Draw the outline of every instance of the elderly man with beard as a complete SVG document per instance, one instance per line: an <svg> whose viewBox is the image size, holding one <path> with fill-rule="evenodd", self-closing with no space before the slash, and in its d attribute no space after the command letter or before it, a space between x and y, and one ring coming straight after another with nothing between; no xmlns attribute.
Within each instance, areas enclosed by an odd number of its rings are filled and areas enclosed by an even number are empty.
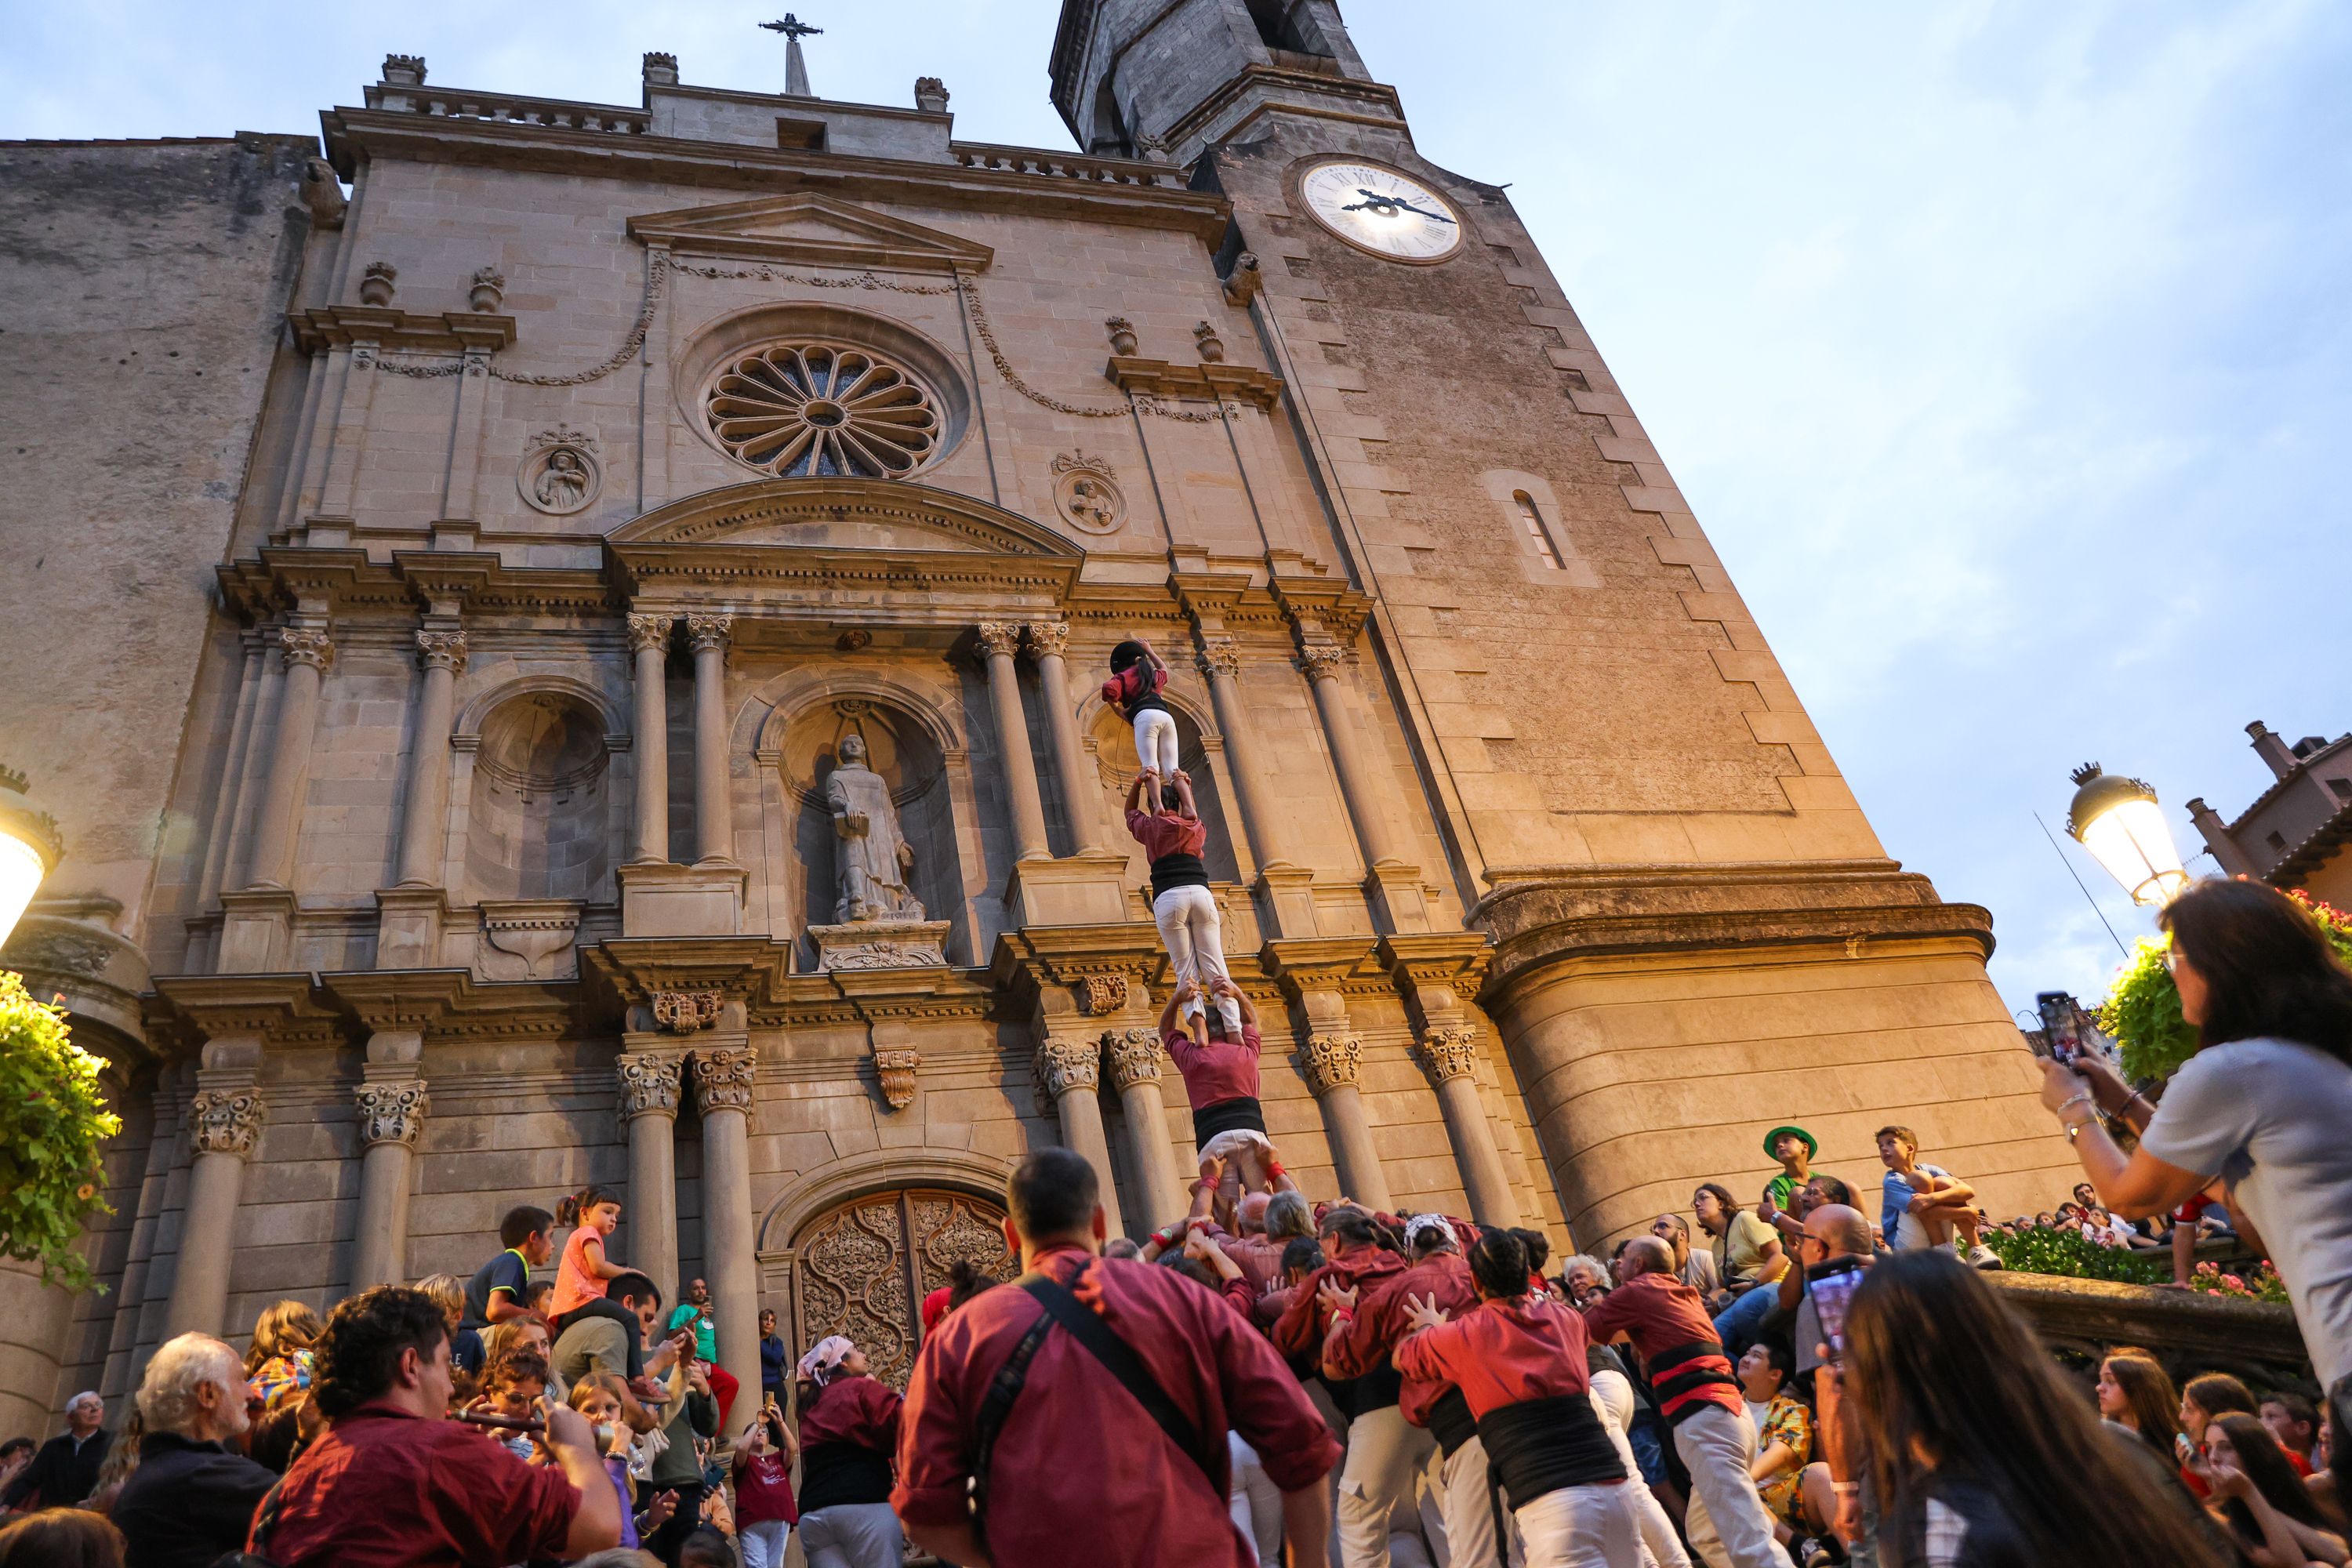
<svg viewBox="0 0 2352 1568"><path fill-rule="evenodd" d="M138 1467L124 1483L110 1516L126 1539L125 1568L205 1568L244 1544L257 1506L278 1479L271 1470L224 1445L246 1433L249 1425L243 1360L228 1344L208 1335L190 1331L165 1342L149 1363L136 1398L145 1426Z"/></svg>

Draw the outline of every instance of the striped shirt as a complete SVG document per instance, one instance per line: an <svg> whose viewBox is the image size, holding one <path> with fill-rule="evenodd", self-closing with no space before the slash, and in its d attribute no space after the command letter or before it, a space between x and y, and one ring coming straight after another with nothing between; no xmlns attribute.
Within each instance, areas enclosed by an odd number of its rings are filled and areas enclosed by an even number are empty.
<svg viewBox="0 0 2352 1568"><path fill-rule="evenodd" d="M1743 1396L1698 1293L1671 1275L1652 1273L1638 1276L1585 1309L1585 1325L1591 1341L1604 1343L1623 1331L1642 1358L1660 1412L1670 1426L1677 1425L1710 1404L1736 1413L1744 1411Z"/></svg>

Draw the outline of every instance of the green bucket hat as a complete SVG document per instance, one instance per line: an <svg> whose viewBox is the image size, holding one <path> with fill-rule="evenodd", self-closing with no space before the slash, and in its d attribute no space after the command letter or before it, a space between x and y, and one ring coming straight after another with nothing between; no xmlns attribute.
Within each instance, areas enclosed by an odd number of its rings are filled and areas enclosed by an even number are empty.
<svg viewBox="0 0 2352 1568"><path fill-rule="evenodd" d="M1806 1145L1809 1160L1818 1155L1818 1143L1814 1137L1803 1128L1790 1124L1785 1124L1773 1129L1764 1136L1763 1150L1767 1156L1777 1159L1774 1146L1783 1134L1791 1134L1801 1139Z"/></svg>

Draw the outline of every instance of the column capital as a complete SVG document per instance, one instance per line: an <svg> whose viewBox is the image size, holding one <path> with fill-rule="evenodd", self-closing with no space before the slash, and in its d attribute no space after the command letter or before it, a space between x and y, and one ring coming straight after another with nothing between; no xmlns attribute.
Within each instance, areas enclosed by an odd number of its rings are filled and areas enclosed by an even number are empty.
<svg viewBox="0 0 2352 1568"><path fill-rule="evenodd" d="M461 630L420 630L415 635L421 662L425 669L445 668L454 673L463 673L467 662L468 651L467 634Z"/></svg>
<svg viewBox="0 0 2352 1568"><path fill-rule="evenodd" d="M974 629L985 655L993 658L1001 655L1009 658L1017 655L1023 627L1019 623L988 621L979 623Z"/></svg>
<svg viewBox="0 0 2352 1568"><path fill-rule="evenodd" d="M1297 662L1298 668L1312 680L1337 679L1346 657L1345 650L1334 643L1310 643L1303 646Z"/></svg>
<svg viewBox="0 0 2352 1568"><path fill-rule="evenodd" d="M1038 658L1065 657L1070 628L1066 621L1028 623L1025 629L1031 650Z"/></svg>
<svg viewBox="0 0 2352 1568"><path fill-rule="evenodd" d="M731 614L715 613L690 613L686 617L688 638L693 650L698 653L707 649L716 649L723 653L730 638L734 617Z"/></svg>
<svg viewBox="0 0 2352 1568"><path fill-rule="evenodd" d="M748 1046L708 1048L695 1052L694 1078L698 1109L705 1117L722 1110L738 1110L748 1115L752 1109L756 1050Z"/></svg>
<svg viewBox="0 0 2352 1568"><path fill-rule="evenodd" d="M287 626L279 628L278 636L288 666L307 665L322 670L331 663L335 647L325 629Z"/></svg>
<svg viewBox="0 0 2352 1568"><path fill-rule="evenodd" d="M626 616L626 632L632 652L652 649L666 650L676 621L675 615L633 612Z"/></svg>
<svg viewBox="0 0 2352 1568"><path fill-rule="evenodd" d="M1230 636L1212 635L1202 637L1202 647L1195 656L1195 665L1204 679L1237 679L1240 664L1239 646Z"/></svg>
<svg viewBox="0 0 2352 1568"><path fill-rule="evenodd" d="M428 1088L424 1079L415 1079L362 1083L354 1088L354 1100L360 1120L362 1146L369 1147L383 1143L397 1143L413 1148L429 1108Z"/></svg>
<svg viewBox="0 0 2352 1568"><path fill-rule="evenodd" d="M1465 1026L1431 1027L1426 1031L1423 1043L1423 1066L1433 1085L1475 1075L1479 1051L1479 1038L1475 1029Z"/></svg>
<svg viewBox="0 0 2352 1568"><path fill-rule="evenodd" d="M1110 1067L1114 1089L1122 1093L1137 1084L1161 1080L1161 1045L1157 1030L1147 1026L1120 1030L1105 1030L1100 1037L1100 1047Z"/></svg>
<svg viewBox="0 0 2352 1568"><path fill-rule="evenodd" d="M666 1053L624 1053L616 1060L616 1073L620 1087L620 1110L625 1121L649 1114L674 1120L679 1107L682 1057Z"/></svg>
<svg viewBox="0 0 2352 1568"><path fill-rule="evenodd" d="M250 1157L266 1118L266 1104L257 1089L199 1090L193 1099L190 1115L191 1138L197 1153L229 1153L242 1159Z"/></svg>
<svg viewBox="0 0 2352 1568"><path fill-rule="evenodd" d="M1311 1092L1318 1099L1340 1086L1356 1084L1360 1074L1361 1049L1360 1037L1352 1034L1314 1034L1301 1049L1298 1057Z"/></svg>
<svg viewBox="0 0 2352 1568"><path fill-rule="evenodd" d="M1097 1041L1075 1037L1050 1037L1037 1047L1034 1061L1034 1077L1050 1100L1056 1101L1074 1090L1095 1090L1099 1087L1100 1047Z"/></svg>

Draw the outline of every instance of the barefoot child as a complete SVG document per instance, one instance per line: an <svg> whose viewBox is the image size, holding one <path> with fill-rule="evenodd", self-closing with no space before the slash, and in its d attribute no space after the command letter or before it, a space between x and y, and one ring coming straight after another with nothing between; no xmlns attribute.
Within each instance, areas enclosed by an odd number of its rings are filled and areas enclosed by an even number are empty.
<svg viewBox="0 0 2352 1568"><path fill-rule="evenodd" d="M1192 996L1190 985L1180 985L1163 1011L1160 1025L1162 1040L1183 1079L1192 1110L1196 1143L1205 1173L1213 1161L1221 1162L1219 1215L1227 1225L1242 1193L1295 1187L1268 1140L1258 1098L1261 1039L1254 1007L1231 980L1218 977L1218 1008L1191 1016L1198 1038L1180 1025L1179 1015ZM1229 1005L1239 1024L1230 1034L1224 1026Z"/></svg>
<svg viewBox="0 0 2352 1568"><path fill-rule="evenodd" d="M1200 993L1228 975L1222 949L1221 919L1202 855L1206 830L1193 805L1189 780L1178 773L1173 786L1178 803L1174 809L1144 812L1138 800L1150 775L1142 774L1130 785L1125 807L1129 831L1145 849L1154 894L1152 914L1171 960L1177 989L1194 988L1184 1008L1188 1019L1198 1019L1203 1010ZM1220 998L1226 1033L1237 1038L1242 1027L1239 1011L1232 1003Z"/></svg>
<svg viewBox="0 0 2352 1568"><path fill-rule="evenodd" d="M1878 1152L1888 1172L1884 1183L1883 1231L1890 1250L1950 1246L1956 1233L1967 1248L1963 1260L1974 1266L1999 1265L1996 1256L1979 1243L1973 1189L1938 1167L1917 1162L1917 1135L1906 1127L1889 1125L1875 1133Z"/></svg>
<svg viewBox="0 0 2352 1568"><path fill-rule="evenodd" d="M643 1329L634 1313L606 1298L606 1281L631 1271L607 1258L604 1242L617 1226L621 1212L619 1198L608 1190L592 1185L558 1202L556 1224L574 1226L561 1255L555 1291L550 1302L554 1331L558 1335L585 1316L602 1316L618 1322L624 1329L629 1385L640 1400L667 1398L659 1384L646 1377L642 1344Z"/></svg>
<svg viewBox="0 0 2352 1568"><path fill-rule="evenodd" d="M1142 638L1119 642L1110 656L1111 677L1100 688L1101 698L1130 722L1152 811L1157 812L1164 806L1160 785L1178 775L1178 735L1174 719L1159 694L1168 680L1168 668Z"/></svg>

